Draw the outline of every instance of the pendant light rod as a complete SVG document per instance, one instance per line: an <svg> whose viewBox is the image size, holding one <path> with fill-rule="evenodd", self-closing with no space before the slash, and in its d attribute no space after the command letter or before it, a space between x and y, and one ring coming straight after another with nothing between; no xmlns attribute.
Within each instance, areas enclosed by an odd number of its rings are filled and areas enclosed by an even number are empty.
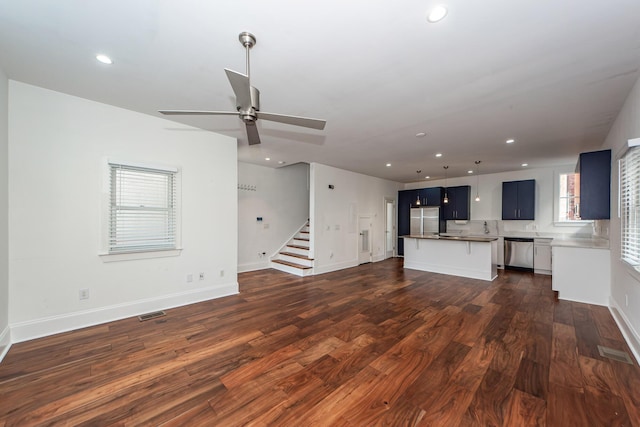
<svg viewBox="0 0 640 427"><path fill-rule="evenodd" d="M479 192L479 183L480 165L481 161L480 160L476 160L475 162L476 168L477 185L476 186L476 196L475 201L478 202L480 201Z"/></svg>
<svg viewBox="0 0 640 427"><path fill-rule="evenodd" d="M448 203L447 184L447 171L449 167L450 166L443 166L443 167L445 171L445 192L444 196L443 203L447 204Z"/></svg>

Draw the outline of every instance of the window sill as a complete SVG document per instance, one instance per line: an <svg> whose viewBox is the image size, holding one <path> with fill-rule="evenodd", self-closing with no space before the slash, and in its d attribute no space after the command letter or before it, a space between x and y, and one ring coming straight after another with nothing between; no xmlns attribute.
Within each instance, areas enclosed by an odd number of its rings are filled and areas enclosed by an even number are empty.
<svg viewBox="0 0 640 427"><path fill-rule="evenodd" d="M640 266L635 266L631 264L623 259L620 259L620 260L628 274L634 279L639 282L640 282Z"/></svg>
<svg viewBox="0 0 640 427"><path fill-rule="evenodd" d="M583 220L581 221L558 221L554 222L554 226L561 227L581 227L587 225L593 224L593 220Z"/></svg>
<svg viewBox="0 0 640 427"><path fill-rule="evenodd" d="M160 258L171 257L179 256L182 249L174 249L170 250L149 251L141 252L134 252L113 254L107 253L102 253L98 255L104 263L113 262L146 259Z"/></svg>

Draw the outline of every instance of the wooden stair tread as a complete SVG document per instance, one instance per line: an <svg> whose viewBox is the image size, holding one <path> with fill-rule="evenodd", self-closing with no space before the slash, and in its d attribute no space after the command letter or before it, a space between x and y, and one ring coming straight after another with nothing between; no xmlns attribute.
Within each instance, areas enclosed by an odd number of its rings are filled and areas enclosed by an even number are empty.
<svg viewBox="0 0 640 427"><path fill-rule="evenodd" d="M282 251L284 252L280 252L280 254L288 256L294 257L311 261L313 261L313 259L301 254L297 254L297 253Z"/></svg>
<svg viewBox="0 0 640 427"><path fill-rule="evenodd" d="M282 260L276 259L277 260L272 260L272 262L289 266L295 268L306 270L306 269L310 269L313 267L309 266L306 266L290 262Z"/></svg>
<svg viewBox="0 0 640 427"><path fill-rule="evenodd" d="M299 249L303 249L307 250L311 248L304 246L292 244L288 244L285 246Z"/></svg>

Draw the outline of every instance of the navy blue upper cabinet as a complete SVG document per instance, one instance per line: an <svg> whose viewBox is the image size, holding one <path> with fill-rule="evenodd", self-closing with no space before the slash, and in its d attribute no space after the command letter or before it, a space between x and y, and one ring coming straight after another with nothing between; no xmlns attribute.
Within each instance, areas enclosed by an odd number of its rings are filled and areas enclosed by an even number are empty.
<svg viewBox="0 0 640 427"><path fill-rule="evenodd" d="M535 180L529 180L502 182L502 220L535 220Z"/></svg>
<svg viewBox="0 0 640 427"><path fill-rule="evenodd" d="M398 202L397 231L398 235L397 250L398 255L404 255L404 239L400 238L401 236L410 234L410 209L415 202L419 194L418 190L403 190L398 192Z"/></svg>
<svg viewBox="0 0 640 427"><path fill-rule="evenodd" d="M446 220L470 220L470 186L458 186L456 187L448 187L445 191L448 199L448 203L442 205L443 207L443 218Z"/></svg>
<svg viewBox="0 0 640 427"><path fill-rule="evenodd" d="M610 197L611 175L611 150L604 150L602 151L590 152L580 154L577 171L580 175L580 213L581 219L589 220L604 219L610 219Z"/></svg>
<svg viewBox="0 0 640 427"><path fill-rule="evenodd" d="M428 188L422 189L420 191L423 206L441 206L443 202L444 192L443 187L432 187Z"/></svg>

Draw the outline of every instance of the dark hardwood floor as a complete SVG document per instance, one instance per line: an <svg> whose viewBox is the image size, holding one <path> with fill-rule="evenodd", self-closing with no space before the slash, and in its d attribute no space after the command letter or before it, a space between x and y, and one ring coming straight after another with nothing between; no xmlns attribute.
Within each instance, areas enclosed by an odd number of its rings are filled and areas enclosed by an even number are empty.
<svg viewBox="0 0 640 427"><path fill-rule="evenodd" d="M608 310L603 307L554 300L550 277L518 272L502 272L493 283L402 269L400 258L303 279L272 270L240 274L240 295L168 310L165 317L143 322L133 318L14 345L0 366L0 426L60 425L119 426L129 425L210 426L259 425L306 426L434 425L439 426L640 426L640 367L600 357L597 344L629 352Z"/></svg>

